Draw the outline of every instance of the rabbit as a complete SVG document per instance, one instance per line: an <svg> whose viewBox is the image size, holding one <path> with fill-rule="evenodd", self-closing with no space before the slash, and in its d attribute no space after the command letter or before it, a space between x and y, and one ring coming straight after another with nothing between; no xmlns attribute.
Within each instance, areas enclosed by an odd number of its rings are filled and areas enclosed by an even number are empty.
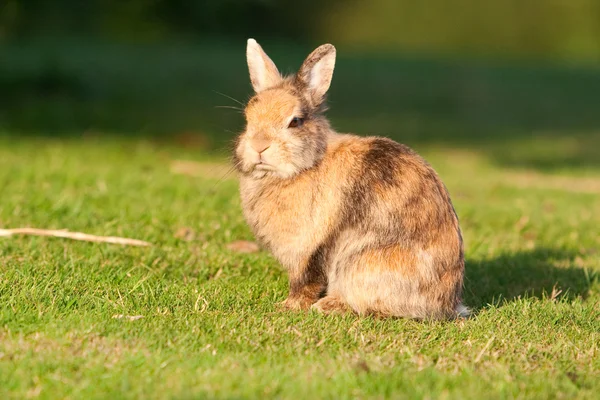
<svg viewBox="0 0 600 400"><path fill-rule="evenodd" d="M232 158L239 177L240 196L244 217L257 239L287 270L289 278L289 295L281 305L290 310L313 309L327 314L353 312L357 314L420 319L447 319L468 316L469 310L461 303L464 269L463 241L457 216L447 190L432 167L412 149L385 137L363 137L335 132L324 115L326 94L331 83L337 51L332 44L321 45L306 58L296 75L283 77L273 62L254 39L248 39L246 55L251 83L255 93L244 109L246 128L236 139Z"/></svg>

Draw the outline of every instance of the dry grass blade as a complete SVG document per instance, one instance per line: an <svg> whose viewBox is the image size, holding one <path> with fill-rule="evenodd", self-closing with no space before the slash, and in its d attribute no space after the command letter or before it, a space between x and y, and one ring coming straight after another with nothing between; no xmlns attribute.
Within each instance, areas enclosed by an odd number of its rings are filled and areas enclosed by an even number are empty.
<svg viewBox="0 0 600 400"><path fill-rule="evenodd" d="M31 228L17 228L13 229L0 229L0 237L7 237L15 235L47 236L65 238L75 240L91 242L97 242L137 246L150 246L151 243L140 240L120 237L108 236L99 236L77 232L71 232L67 230L54 230Z"/></svg>
<svg viewBox="0 0 600 400"><path fill-rule="evenodd" d="M241 253L255 253L260 251L260 247L256 243L248 241L241 240L235 241L230 243L226 246L229 250Z"/></svg>
<svg viewBox="0 0 600 400"><path fill-rule="evenodd" d="M551 301L555 302L556 300L562 292L562 289L557 288L557 287L555 284L554 286L551 293L550 298Z"/></svg>
<svg viewBox="0 0 600 400"><path fill-rule="evenodd" d="M478 363L481 359L487 350L488 350L495 338L495 336L492 336L477 356L474 361L474 363Z"/></svg>
<svg viewBox="0 0 600 400"><path fill-rule="evenodd" d="M114 319L125 319L130 321L134 321L140 319L145 317L142 315L136 315L132 316L128 315L119 314L111 316Z"/></svg>

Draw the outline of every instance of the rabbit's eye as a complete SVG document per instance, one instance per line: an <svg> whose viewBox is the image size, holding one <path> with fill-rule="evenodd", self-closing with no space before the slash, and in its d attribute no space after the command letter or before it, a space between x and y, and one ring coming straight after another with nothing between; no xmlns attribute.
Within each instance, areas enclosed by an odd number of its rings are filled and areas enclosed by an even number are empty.
<svg viewBox="0 0 600 400"><path fill-rule="evenodd" d="M294 128L299 127L303 124L304 120L303 118L298 117L294 117L291 121L289 125L289 128Z"/></svg>

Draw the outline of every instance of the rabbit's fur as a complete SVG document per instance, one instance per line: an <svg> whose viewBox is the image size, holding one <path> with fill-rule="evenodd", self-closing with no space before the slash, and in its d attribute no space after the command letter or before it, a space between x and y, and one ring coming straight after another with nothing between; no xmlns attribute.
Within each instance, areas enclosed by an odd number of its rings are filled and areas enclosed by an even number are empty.
<svg viewBox="0 0 600 400"><path fill-rule="evenodd" d="M289 297L282 303L288 309L306 309L310 307L325 312L352 310L357 313L416 318L451 318L468 312L461 302L464 267L463 245L458 220L446 188L430 165L408 147L383 137L361 137L334 132L323 115L325 95L330 85L335 62L335 49L331 44L322 45L309 55L295 76L283 77L255 40L248 39L247 57L252 85L256 93L245 108L246 130L238 137L233 158L240 177L240 190L244 215L256 237L285 267L289 275Z"/></svg>

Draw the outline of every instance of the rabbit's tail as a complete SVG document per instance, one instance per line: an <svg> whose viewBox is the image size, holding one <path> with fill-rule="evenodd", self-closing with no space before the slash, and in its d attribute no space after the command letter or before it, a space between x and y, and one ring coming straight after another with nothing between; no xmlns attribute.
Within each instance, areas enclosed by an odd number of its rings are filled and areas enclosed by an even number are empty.
<svg viewBox="0 0 600 400"><path fill-rule="evenodd" d="M455 310L458 316L458 317L467 318L469 317L471 312L470 311L463 303L459 303Z"/></svg>

